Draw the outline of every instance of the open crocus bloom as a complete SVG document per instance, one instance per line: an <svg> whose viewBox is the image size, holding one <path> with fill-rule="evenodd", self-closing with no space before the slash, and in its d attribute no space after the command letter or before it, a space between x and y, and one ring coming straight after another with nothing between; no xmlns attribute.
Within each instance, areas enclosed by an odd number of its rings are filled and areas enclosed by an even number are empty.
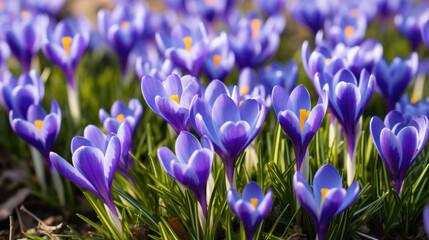
<svg viewBox="0 0 429 240"><path fill-rule="evenodd" d="M192 99L196 96L201 96L200 86L196 78L189 75L181 77L175 74L172 74L163 82L148 75L143 78L141 84L142 91L145 101L152 110L170 124L178 134L183 130L188 131L190 127L189 113Z"/></svg>
<svg viewBox="0 0 429 240"><path fill-rule="evenodd" d="M228 191L227 196L227 200L230 207L234 214L239 218L242 223L245 230L246 240L252 240L255 232L257 228L261 222L267 215L271 209L273 197L271 189L268 189L266 195L257 183L252 181L247 184L242 193L242 198L236 189L230 188Z"/></svg>
<svg viewBox="0 0 429 240"><path fill-rule="evenodd" d="M401 114L394 110L388 113L384 121L377 117L372 117L370 124L371 135L375 146L379 154L389 170L391 174L394 188L398 195L400 195L404 179L409 168L418 156L426 144L429 135L429 123L426 116L418 115L414 117L408 122L406 122Z"/></svg>
<svg viewBox="0 0 429 240"><path fill-rule="evenodd" d="M110 116L102 107L99 111L99 117L100 121L107 132L112 132L117 133L118 129L122 122L127 121L131 129L132 133L134 133L141 119L143 112L143 108L141 104L138 100L133 98L128 102L128 106L123 103L122 101L118 100L113 103L110 112Z"/></svg>
<svg viewBox="0 0 429 240"><path fill-rule="evenodd" d="M173 179L182 184L194 193L201 206L204 216L207 217L207 206L206 197L207 181L210 174L214 156L213 146L207 138L203 136L201 143L190 133L185 131L181 131L176 141L175 148L176 154L166 147L162 147L157 150L158 158L163 168Z"/></svg>
<svg viewBox="0 0 429 240"><path fill-rule="evenodd" d="M209 46L207 55L204 61L203 69L210 81L216 79L223 81L226 77L231 71L234 67L235 63L235 58L234 53L230 50L227 35L224 31L222 33L211 41Z"/></svg>
<svg viewBox="0 0 429 240"><path fill-rule="evenodd" d="M323 240L326 232L332 219L352 205L358 196L360 189L359 183L355 180L346 191L342 186L342 180L337 170L332 165L328 164L323 166L317 171L313 181L313 191L310 187L307 181L300 172L297 171L294 175L293 180L293 184L296 195L299 202L310 215L316 227L317 235L319 240Z"/></svg>
<svg viewBox="0 0 429 240"><path fill-rule="evenodd" d="M119 216L113 201L111 187L115 172L119 162L121 149L120 140L114 135L109 141L104 152L98 148L93 146L81 146L74 151L72 156L73 166L57 154L53 152L50 153L50 159L53 165L65 178L87 190L103 201L113 214L117 217Z"/></svg>

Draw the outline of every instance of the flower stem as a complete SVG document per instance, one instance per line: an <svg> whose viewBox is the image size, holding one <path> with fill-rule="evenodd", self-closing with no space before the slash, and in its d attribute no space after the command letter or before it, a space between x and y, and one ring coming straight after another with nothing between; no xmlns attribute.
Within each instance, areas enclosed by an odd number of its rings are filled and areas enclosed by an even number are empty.
<svg viewBox="0 0 429 240"><path fill-rule="evenodd" d="M73 119L73 121L76 126L79 124L81 117L80 106L79 99L79 95L77 83L76 83L74 87L69 85L70 84L67 85L68 101L71 115Z"/></svg>
<svg viewBox="0 0 429 240"><path fill-rule="evenodd" d="M65 190L58 172L55 168L52 167L51 172L53 182L59 201L62 206L65 206L66 201L65 200Z"/></svg>
<svg viewBox="0 0 429 240"><path fill-rule="evenodd" d="M45 180L45 175L44 160L42 156L38 150L32 146L30 146L30 149L35 170L36 176L41 187L41 189L42 193L46 195L48 190L46 181Z"/></svg>
<svg viewBox="0 0 429 240"><path fill-rule="evenodd" d="M305 155L303 159L303 161L301 165L300 172L304 177L307 181L308 180L309 174L309 152L307 147Z"/></svg>
<svg viewBox="0 0 429 240"><path fill-rule="evenodd" d="M115 215L111 210L105 203L104 205L105 209L110 220L112 224L116 229L118 232L120 239L123 239L122 225L120 220L119 217L115 216ZM117 209L116 211L118 212Z"/></svg>

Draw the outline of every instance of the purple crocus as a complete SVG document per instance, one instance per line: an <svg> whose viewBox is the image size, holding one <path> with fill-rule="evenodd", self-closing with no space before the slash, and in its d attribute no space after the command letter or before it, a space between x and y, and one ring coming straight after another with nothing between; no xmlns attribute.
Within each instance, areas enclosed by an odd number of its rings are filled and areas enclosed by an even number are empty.
<svg viewBox="0 0 429 240"><path fill-rule="evenodd" d="M331 222L335 217L353 204L359 194L360 188L358 181L354 181L347 190L342 187L342 180L337 170L331 164L326 164L319 169L316 173L313 180L313 189L311 189L307 181L299 171L295 172L293 179L293 185L298 201L309 214L315 224L317 233L318 240L323 240Z"/></svg>
<svg viewBox="0 0 429 240"><path fill-rule="evenodd" d="M215 18L223 16L227 8L227 4L228 0L203 0L205 1L197 0L185 0L184 3L187 13L191 14L192 15L197 15L205 19L210 22L214 20Z"/></svg>
<svg viewBox="0 0 429 240"><path fill-rule="evenodd" d="M128 63L128 57L137 40L143 33L145 15L147 10L142 2L135 2L131 4L117 4L115 8L111 13L104 9L100 10L97 15L98 30L102 38L114 49L118 56L120 61L122 74L125 76L127 71Z"/></svg>
<svg viewBox="0 0 429 240"><path fill-rule="evenodd" d="M197 29L191 29L182 24L178 24L172 29L170 37L160 32L156 34L156 42L158 47L165 57L169 59L177 66L185 70L185 71L193 76L198 77L203 63L207 53L208 39L206 28L202 22L199 22Z"/></svg>
<svg viewBox="0 0 429 240"><path fill-rule="evenodd" d="M225 32L223 32L211 41L208 48L208 52L203 64L203 69L209 80L217 79L223 81L232 70L235 64L235 58L234 53L230 50L227 36Z"/></svg>
<svg viewBox="0 0 429 240"><path fill-rule="evenodd" d="M117 133L118 129L122 122L126 121L131 129L131 132L134 133L142 117L143 112L143 108L141 104L138 100L133 98L128 102L128 106L120 100L115 101L112 105L110 111L110 115L102 107L99 111L99 117L100 121L107 132L112 132Z"/></svg>
<svg viewBox="0 0 429 240"><path fill-rule="evenodd" d="M91 27L88 19L81 17L79 18L70 18L60 21L55 27L52 34L48 34L46 38L43 40L42 49L45 56L62 70L69 86L76 92L76 81L75 74L77 66L89 43Z"/></svg>
<svg viewBox="0 0 429 240"><path fill-rule="evenodd" d="M422 41L422 36L420 30L420 21L422 21L422 17L424 16L424 12L428 11L428 6L421 3L418 7L411 6L415 3L405 1L405 8L399 11L399 14L396 15L394 19L394 23L403 36L407 38L411 45L413 51L416 51Z"/></svg>
<svg viewBox="0 0 429 240"><path fill-rule="evenodd" d="M22 73L18 80L12 75L4 77L3 81L0 81L0 102L6 111L14 110L15 116L20 116L25 119L28 107L32 104L38 105L42 102L44 95L44 85L40 78L39 74L34 70L33 70L28 73Z"/></svg>
<svg viewBox="0 0 429 240"><path fill-rule="evenodd" d="M417 70L419 60L417 53L413 53L405 60L399 57L394 58L389 67L385 59L383 59L376 64L374 70L375 80L376 78L377 91L382 95L386 102L389 110L394 109L396 103L399 101L400 97L414 78Z"/></svg>
<svg viewBox="0 0 429 240"><path fill-rule="evenodd" d="M19 19L13 22L11 28L7 31L6 36L6 40L10 48L13 55L18 61L20 63L21 67L24 72L29 72L31 68L31 62L34 55L36 55L40 48L42 41L43 34L47 31L48 20L47 16L39 15L34 17L27 17Z"/></svg>
<svg viewBox="0 0 429 240"><path fill-rule="evenodd" d="M429 135L429 123L427 117L422 115L418 115L414 117L408 122L405 121L401 113L394 110L386 115L384 122L376 116L371 119L370 126L371 136L375 146L379 154L389 170L391 174L394 188L398 195L400 196L404 179L409 168L425 146Z"/></svg>
<svg viewBox="0 0 429 240"><path fill-rule="evenodd" d="M262 10L263 13L267 16L271 16L279 14L282 14L282 12L285 6L285 0L273 0L269 1L261 0L253 0L253 4L256 5L257 8Z"/></svg>
<svg viewBox="0 0 429 240"><path fill-rule="evenodd" d="M74 137L71 142L71 148L72 154L81 147L85 146L98 148L105 155L110 141L114 136L118 137L120 144L120 148L117 150L120 151L120 158L116 168L117 168L118 172L127 178L131 182L134 184L134 182L128 171L128 170L133 168L134 160L129 153L132 153L132 134L131 129L127 121L123 121L116 132L110 132L106 135L97 127L93 125L88 125L84 130L83 137L79 136Z"/></svg>
<svg viewBox="0 0 429 240"><path fill-rule="evenodd" d="M178 182L182 184L194 193L203 211L204 217L207 217L207 198L206 200L207 181L210 175L214 157L213 146L207 137L203 137L200 143L194 135L186 131L182 131L177 138L175 146L176 155L168 147L159 147L157 154L161 165L168 175Z"/></svg>
<svg viewBox="0 0 429 240"><path fill-rule="evenodd" d="M306 26L312 30L315 35L318 31L323 28L325 20L329 17L330 11L330 5L329 1L323 0L303 0L301 1L292 1L288 4L288 8L294 20L301 24Z"/></svg>
<svg viewBox="0 0 429 240"><path fill-rule="evenodd" d="M347 141L348 158L347 162L348 178L348 184L351 185L354 178L356 165L355 156L357 141L361 132L361 123L360 119L363 112L370 100L373 94L375 86L375 81L374 76L369 74L364 68L360 75L359 83L351 71L344 69L336 73L333 78L329 75L316 73L314 81L316 89L319 91L326 85L329 89L328 93L329 105L330 110L336 118L342 127Z"/></svg>
<svg viewBox="0 0 429 240"><path fill-rule="evenodd" d="M365 15L361 14L357 16L352 16L348 14L341 14L336 16L332 22L328 21L326 25L326 31L328 39L335 45L339 43L343 43L347 46L355 46L359 44L363 39L365 37L367 25L367 20Z"/></svg>
<svg viewBox="0 0 429 240"><path fill-rule="evenodd" d="M232 32L229 36L229 40L230 46L235 55L236 62L240 68L249 67L256 67L262 64L270 58L276 52L280 42L280 34L285 29L286 21L282 15L278 15L270 17L264 23L261 17L254 13L250 13L248 16L239 18L237 24L232 28Z"/></svg>
<svg viewBox="0 0 429 240"><path fill-rule="evenodd" d="M266 116L266 108L259 103L254 99L249 99L239 102L235 92L230 98L228 91L221 81L213 81L204 94L204 98L195 98L192 103L190 122L192 126L200 136L206 135L212 143L216 152L222 158L228 180L230 185L234 187L234 175L235 163L240 155L253 140L256 136L261 128Z"/></svg>
<svg viewBox="0 0 429 240"><path fill-rule="evenodd" d="M272 96L274 109L279 122L283 130L292 142L295 151L297 171L302 171L300 172L307 176L308 164L308 160L309 159L304 159L306 154L308 145L322 123L327 110L328 104L327 93L323 92L316 106L312 110L311 105L311 98L306 88L302 85L298 85L290 94L281 86L276 86L273 90ZM301 170L301 166L305 160L305 165L303 171Z"/></svg>
<svg viewBox="0 0 429 240"><path fill-rule="evenodd" d="M173 74L173 73L178 75L181 76L181 72L180 69L176 68L172 62L168 59L163 60L156 63L155 64L148 60L142 57L138 57L135 62L135 71L140 81L145 75L149 75L152 77L157 79L162 80L166 79L169 75Z"/></svg>
<svg viewBox="0 0 429 240"><path fill-rule="evenodd" d="M396 110L401 113L406 122L410 121L412 117L416 116L417 115L423 115L429 118L429 103L428 99L423 99L419 100L419 99L415 97L411 97L408 95L403 95L398 103L396 104L395 109Z"/></svg>
<svg viewBox="0 0 429 240"><path fill-rule="evenodd" d="M113 178L120 159L121 147L119 137L114 136L109 139L104 152L99 149L99 148L91 146L82 146L77 149L74 149L72 157L73 166L57 154L53 152L50 153L50 159L53 165L65 178L89 191L105 203L105 204L116 217L119 217L118 213L114 204L111 189Z"/></svg>
<svg viewBox="0 0 429 240"><path fill-rule="evenodd" d="M374 39L367 39L358 46L351 48L347 51L346 60L348 64L348 67L353 73L356 77L359 76L360 72L365 69L369 72L373 72L374 66L382 59L383 55L383 47L381 43Z"/></svg>
<svg viewBox="0 0 429 240"><path fill-rule="evenodd" d="M178 134L183 130L188 131L190 127L189 113L192 99L196 96L201 96L200 86L196 78L188 75L180 77L174 73L166 78L163 82L150 76L145 76L142 80L141 87L144 98L149 107L158 115L170 124Z"/></svg>
<svg viewBox="0 0 429 240"><path fill-rule="evenodd" d="M255 182L251 181L244 187L242 194L242 198L236 189L231 188L228 190L227 197L228 204L230 208L234 213L238 217L242 223L245 231L246 236L246 240L252 240L254 236L256 230L259 225L269 212L271 208L273 199L272 191L268 189L265 196L263 191L259 185Z"/></svg>
<svg viewBox="0 0 429 240"><path fill-rule="evenodd" d="M293 60L289 60L285 65L279 62L272 62L267 66L259 69L259 77L260 81L264 86L267 93L271 94L275 86L279 85L285 88L285 89L289 94L295 86L296 81L298 76L298 66Z"/></svg>
<svg viewBox="0 0 429 240"><path fill-rule="evenodd" d="M65 2L65 0L25 0L21 1L22 7L24 9L26 9L41 14L47 14L52 17L55 17L59 11L60 11L63 6Z"/></svg>
<svg viewBox="0 0 429 240"><path fill-rule="evenodd" d="M260 83L257 73L251 67L246 67L241 70L239 74L238 86L239 94L239 102L243 101L247 99L254 99L267 108L268 111L271 106L271 99L269 94L266 90L263 84Z"/></svg>
<svg viewBox="0 0 429 240"><path fill-rule="evenodd" d="M44 110L42 106L34 104L29 105L24 118L14 110L11 110L9 114L9 120L12 128L16 134L39 151L44 158L50 170L51 168L51 163L49 159L49 153L52 151L61 127L61 109L57 101L53 100L51 103L51 110L49 114Z"/></svg>

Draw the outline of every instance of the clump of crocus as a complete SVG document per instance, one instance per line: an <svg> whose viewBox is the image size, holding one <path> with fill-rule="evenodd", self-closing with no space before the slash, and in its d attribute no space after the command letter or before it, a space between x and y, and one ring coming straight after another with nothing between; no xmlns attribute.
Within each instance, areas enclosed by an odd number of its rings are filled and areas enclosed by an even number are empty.
<svg viewBox="0 0 429 240"><path fill-rule="evenodd" d="M170 37L162 33L156 33L156 42L159 49L165 57L169 59L177 66L181 68L194 77L198 77L208 50L208 39L206 27L201 21L198 25L197 29L192 29L182 24L176 25L171 31Z"/></svg>
<svg viewBox="0 0 429 240"><path fill-rule="evenodd" d="M266 113L266 108L254 99L249 99L238 102L237 89L235 88L234 93L229 96L228 90L222 82L218 81L213 81L207 88L204 94L204 98L193 98L190 116L191 125L201 137L206 135L212 143L215 150L222 159L224 164L227 178L230 186L234 186L234 175L235 163L240 155L253 140L256 136L261 128L265 119Z"/></svg>
<svg viewBox="0 0 429 240"><path fill-rule="evenodd" d="M196 78L189 75L181 77L175 74L171 74L163 82L150 76L145 76L142 80L141 87L144 98L149 107L158 115L168 122L178 134L182 131L188 131L190 127L189 113L192 99L196 96L201 96L200 86Z"/></svg>
<svg viewBox="0 0 429 240"><path fill-rule="evenodd" d="M232 33L228 36L229 38L230 46L235 55L236 62L240 68L249 67L255 67L259 66L269 59L277 51L280 41L280 33L285 29L286 22L283 16L279 15L270 17L264 22L260 16L254 13L250 13L247 17L242 17L235 23L236 25L232 27Z"/></svg>
<svg viewBox="0 0 429 240"><path fill-rule="evenodd" d="M379 154L389 170L391 174L394 188L398 195L400 195L406 174L409 168L423 149L427 141L429 134L429 123L426 116L419 115L414 117L408 122L406 122L401 114L394 110L388 113L384 121L377 117L372 117L370 124L370 129L373 142Z"/></svg>
<svg viewBox="0 0 429 240"><path fill-rule="evenodd" d="M114 49L119 58L121 67L122 75L125 76L127 72L129 54L139 38L143 33L143 29L146 9L142 2L134 2L130 4L124 3L117 4L115 8L111 13L104 9L100 10L97 15L98 30L101 36L108 45Z"/></svg>
<svg viewBox="0 0 429 240"><path fill-rule="evenodd" d="M293 180L293 185L298 201L309 214L315 224L317 233L318 240L323 240L331 222L335 217L353 204L359 194L360 188L358 181L354 181L347 190L342 187L342 180L337 170L332 165L328 164L321 167L316 173L313 180L313 189L311 189L307 181L298 170L294 175Z"/></svg>
<svg viewBox="0 0 429 240"><path fill-rule="evenodd" d="M196 137L190 133L182 130L177 138L175 146L175 155L168 147L162 147L157 150L158 157L161 164L166 173L179 183L184 185L187 188L194 193L202 209L205 218L207 216L207 198L206 194L207 186L207 182L211 171L214 155L213 146L207 137L203 137L200 143Z"/></svg>
<svg viewBox="0 0 429 240"><path fill-rule="evenodd" d="M134 133L142 117L143 112L143 108L141 104L138 100L133 98L128 102L128 106L120 100L115 101L112 105L110 111L110 115L102 107L99 111L99 118L104 128L108 132L112 132L116 133L118 130L122 122L126 121L131 129L132 133Z"/></svg>
<svg viewBox="0 0 429 240"><path fill-rule="evenodd" d="M348 153L346 162L347 168L347 172L348 184L351 185L355 176L356 162L356 153L357 141L360 135L362 126L361 120L361 115L368 104L373 94L375 86L375 81L374 76L369 74L364 68L360 75L359 83L351 71L344 69L336 73L333 78L327 74L321 74L317 73L314 80L316 89L323 89L326 85L329 89L328 93L329 105L329 109L342 127L346 138L347 148Z"/></svg>
<svg viewBox="0 0 429 240"><path fill-rule="evenodd" d="M6 40L14 57L17 59L21 66L23 72L29 72L31 68L31 63L33 58L37 53L41 47L43 35L46 31L49 19L48 20L47 16L40 15L32 17L32 16L25 17L21 19L14 21L11 27L6 34Z"/></svg>
<svg viewBox="0 0 429 240"><path fill-rule="evenodd" d="M245 230L246 240L252 240L254 236L256 230L259 225L269 212L271 208L273 199L272 191L268 189L265 195L262 189L257 183L252 181L247 184L243 190L241 197L237 190L232 188L228 190L227 196L227 200L230 207L234 214L239 218L242 223Z"/></svg>
<svg viewBox="0 0 429 240"><path fill-rule="evenodd" d="M406 90L408 86L413 80L416 73L419 62L417 53L412 53L408 59L404 60L399 57L394 58L389 67L385 59L383 59L376 64L374 70L375 79L376 79L377 90L382 96L387 104L389 110L393 110L395 108L395 104L399 101L401 94Z"/></svg>
<svg viewBox="0 0 429 240"><path fill-rule="evenodd" d="M230 49L228 40L226 32L222 32L222 33L211 41L208 47L208 52L203 64L203 69L209 80L217 79L223 81L232 70L235 64L235 58L234 54Z"/></svg>
<svg viewBox="0 0 429 240"><path fill-rule="evenodd" d="M50 153L50 159L54 167L66 178L72 182L91 192L103 202L117 218L119 216L113 201L111 187L113 179L115 173L120 159L121 147L119 138L113 135L106 144L104 152L95 146L89 145L82 145L78 147L72 144L72 155L73 166L57 154L53 152ZM72 140L76 142L75 138Z"/></svg>
<svg viewBox="0 0 429 240"><path fill-rule="evenodd" d="M80 118L80 110L78 85L76 77L76 68L89 43L91 27L89 22L86 18L80 17L82 18L70 18L59 22L55 27L51 34L47 34L45 39L43 40L42 49L45 56L62 70L67 82L68 97L71 114L75 122L78 122Z"/></svg>
<svg viewBox="0 0 429 240"><path fill-rule="evenodd" d="M311 105L311 98L306 88L302 85L298 85L289 96L288 92L283 87L279 86L275 87L272 94L273 102L273 106L279 122L283 130L292 142L295 151L297 171L300 171L308 180L308 156L308 145L322 123L328 106L327 92L323 92L316 106L312 110Z"/></svg>

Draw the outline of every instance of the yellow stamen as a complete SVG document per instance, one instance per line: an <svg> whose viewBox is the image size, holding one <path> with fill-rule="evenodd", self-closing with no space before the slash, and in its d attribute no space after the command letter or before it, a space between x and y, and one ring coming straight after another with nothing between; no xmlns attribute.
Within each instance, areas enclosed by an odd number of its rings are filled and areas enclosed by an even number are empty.
<svg viewBox="0 0 429 240"><path fill-rule="evenodd" d="M185 37L183 40L185 44L186 48L186 49L189 53L191 50L191 46L192 38L190 37Z"/></svg>
<svg viewBox="0 0 429 240"><path fill-rule="evenodd" d="M128 27L129 23L128 21L124 21L122 22L121 23L121 28L124 29Z"/></svg>
<svg viewBox="0 0 429 240"><path fill-rule="evenodd" d="M252 198L251 200L251 204L255 207L253 208L256 208L258 201L258 199L254 198Z"/></svg>
<svg viewBox="0 0 429 240"><path fill-rule="evenodd" d="M353 34L355 30L354 27L350 26L347 26L344 31L344 35L345 33L346 38L350 38Z"/></svg>
<svg viewBox="0 0 429 240"><path fill-rule="evenodd" d="M213 56L213 60L215 67L218 67L219 63L221 59L221 56L217 54Z"/></svg>
<svg viewBox="0 0 429 240"><path fill-rule="evenodd" d="M331 58L326 58L325 61L326 64L329 64L331 62Z"/></svg>
<svg viewBox="0 0 429 240"><path fill-rule="evenodd" d="M120 114L116 117L118 121L123 122L124 118L124 115L122 114Z"/></svg>
<svg viewBox="0 0 429 240"><path fill-rule="evenodd" d="M205 0L206 5L211 7L215 6L216 0Z"/></svg>
<svg viewBox="0 0 429 240"><path fill-rule="evenodd" d="M300 129L302 133L304 125L304 124L307 117L308 117L310 113L311 112L304 109L300 109Z"/></svg>
<svg viewBox="0 0 429 240"><path fill-rule="evenodd" d="M319 215L320 214L323 203L326 195L329 191L329 189L322 188L324 189L321 189L322 198L321 199L320 209L318 211Z"/></svg>
<svg viewBox="0 0 429 240"><path fill-rule="evenodd" d="M243 87L240 92L240 96L242 96L248 93L249 91L249 85L248 87L247 85Z"/></svg>
<svg viewBox="0 0 429 240"><path fill-rule="evenodd" d="M38 130L41 131L43 122L42 120L37 120L35 121L34 122L34 123Z"/></svg>
<svg viewBox="0 0 429 240"><path fill-rule="evenodd" d="M412 96L410 100L411 105L412 104L416 104L418 102L418 98L414 96Z"/></svg>
<svg viewBox="0 0 429 240"><path fill-rule="evenodd" d="M350 10L349 14L353 17L355 18L359 16L360 12L361 11L357 8L354 8Z"/></svg>
<svg viewBox="0 0 429 240"><path fill-rule="evenodd" d="M239 108L241 105L244 101L243 100L239 102Z"/></svg>
<svg viewBox="0 0 429 240"><path fill-rule="evenodd" d="M262 24L261 20L256 18L256 19L251 20L250 26L251 24L251 29L252 37L253 39L258 38L260 30Z"/></svg>
<svg viewBox="0 0 429 240"><path fill-rule="evenodd" d="M178 95L173 95L169 97L171 98L170 99L174 100L174 101L178 103L176 104L181 104L179 103L179 99Z"/></svg>
<svg viewBox="0 0 429 240"><path fill-rule="evenodd" d="M72 38L70 37L62 37L61 40L63 47L67 54L69 55L70 51L70 47L72 40Z"/></svg>

